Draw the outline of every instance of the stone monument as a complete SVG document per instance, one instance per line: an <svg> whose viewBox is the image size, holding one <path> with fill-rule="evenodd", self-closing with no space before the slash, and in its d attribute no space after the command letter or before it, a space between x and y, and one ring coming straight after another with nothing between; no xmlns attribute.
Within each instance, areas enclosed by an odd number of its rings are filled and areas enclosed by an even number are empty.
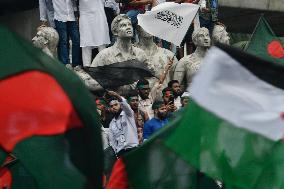
<svg viewBox="0 0 284 189"><path fill-rule="evenodd" d="M127 61L136 60L140 62L143 62L147 64L149 69L154 69L149 62L145 53L143 50L134 46L131 41L133 34L133 28L130 19L125 15L121 14L121 15L116 16L112 22L111 26L111 30L113 34L116 38L114 45L99 52L92 62L91 67L103 66L117 63ZM129 90L133 89L135 85L128 85L122 87L117 91L122 95L126 94Z"/></svg>
<svg viewBox="0 0 284 189"><path fill-rule="evenodd" d="M59 36L57 32L54 28L50 27L39 27L36 36L32 39L34 46L35 46L39 48L44 52L50 56L54 58L58 57L57 56L57 47L59 39Z"/></svg>
<svg viewBox="0 0 284 189"><path fill-rule="evenodd" d="M193 32L192 37L193 42L196 46L196 50L191 54L187 56L186 56L179 61L174 71L174 75L173 79L178 80L181 84L185 79L185 84L188 85L191 83L193 77L198 70L203 59L207 51L211 45L211 40L209 34L209 32L207 28L201 27L203 28L198 28Z"/></svg>
<svg viewBox="0 0 284 189"><path fill-rule="evenodd" d="M111 30L113 34L116 38L116 43L115 41L114 45L99 52L99 53L92 62L91 67L94 67L107 65L125 61L135 59L141 62L145 62L149 65L149 69L151 66L144 51L139 48L135 47L131 42L131 39L133 35L133 28L130 19L125 15L122 14L115 17L111 25Z"/></svg>
<svg viewBox="0 0 284 189"><path fill-rule="evenodd" d="M226 31L226 27L223 25L215 25L213 29L212 36L212 40L213 44L218 43L220 43L228 45L230 44L230 38L228 32Z"/></svg>
<svg viewBox="0 0 284 189"><path fill-rule="evenodd" d="M138 26L137 28L137 32L139 40L139 41L136 46L142 49L146 54L150 63L153 67L155 74L155 75L158 79L162 73L165 69L165 68L168 63L169 59L171 59L174 57L172 68L174 68L176 65L178 61L174 53L164 48L159 47L155 44L153 40L153 36L145 31L142 27ZM167 75L163 84L163 88L167 87L167 83L172 79L173 75L173 69L171 69ZM155 79L150 79L150 86L152 86L155 81Z"/></svg>

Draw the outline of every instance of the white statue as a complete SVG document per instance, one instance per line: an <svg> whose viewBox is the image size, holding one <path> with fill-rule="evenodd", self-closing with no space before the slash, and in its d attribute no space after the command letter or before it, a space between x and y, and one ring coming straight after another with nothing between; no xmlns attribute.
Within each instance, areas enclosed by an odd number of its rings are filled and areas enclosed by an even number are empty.
<svg viewBox="0 0 284 189"><path fill-rule="evenodd" d="M171 59L174 57L172 69L176 65L178 61L174 53L164 48L159 47L155 44L153 40L153 36L145 31L142 27L138 26L137 28L138 38L139 36L139 41L136 46L140 48L145 51L146 54L151 65L152 65L155 72L155 75L158 79L162 73L165 69L165 68L169 61L169 59ZM172 79L173 75L173 70L170 70L166 77L164 82L163 84L163 88L167 87L167 83ZM152 81L152 79L149 81L151 86L152 86L155 81Z"/></svg>
<svg viewBox="0 0 284 189"><path fill-rule="evenodd" d="M132 44L131 39L133 35L133 28L130 19L125 15L121 14L121 15L116 16L112 22L111 26L111 30L114 36L116 36L116 41L114 45L99 52L92 62L91 67L103 66L121 62L135 60L146 63L150 69L154 69L149 62L145 53L142 49L136 47ZM126 94L129 90L133 89L135 85L129 85L121 87L117 91L122 95ZM98 90L102 89L101 86Z"/></svg>
<svg viewBox="0 0 284 189"><path fill-rule="evenodd" d="M196 49L193 53L187 56L186 56L179 61L174 71L174 80L178 80L181 84L184 79L186 79L186 83L188 86L191 82L193 77L198 70L203 59L207 51L211 45L211 40L209 34L209 32L207 28L202 27L202 28L195 29L192 35L192 39L197 48Z"/></svg>
<svg viewBox="0 0 284 189"><path fill-rule="evenodd" d="M213 44L218 43L216 42L228 45L230 44L230 38L227 31L226 32L226 27L222 25L215 25L212 33L212 38Z"/></svg>
<svg viewBox="0 0 284 189"><path fill-rule="evenodd" d="M57 32L54 28L50 27L42 27L38 28L38 31L36 35L32 40L34 45L39 48L44 52L50 56L55 58L56 56L57 58L57 47L59 39L59 36Z"/></svg>
<svg viewBox="0 0 284 189"><path fill-rule="evenodd" d="M133 35L133 28L130 19L125 15L121 14L121 15L116 16L112 22L111 27L112 32L114 36L116 36L117 39L114 45L99 52L98 54L93 61L90 67L94 67L107 65L111 64L125 61L135 59L141 62L145 62L148 63L149 67L151 67L149 63L146 55L144 51L139 48L135 47L131 42L131 39Z"/></svg>

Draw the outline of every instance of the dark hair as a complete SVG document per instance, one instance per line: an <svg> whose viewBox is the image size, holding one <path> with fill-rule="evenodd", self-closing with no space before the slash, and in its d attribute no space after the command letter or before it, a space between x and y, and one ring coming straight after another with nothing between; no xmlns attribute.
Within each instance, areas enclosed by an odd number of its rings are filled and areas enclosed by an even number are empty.
<svg viewBox="0 0 284 189"><path fill-rule="evenodd" d="M128 96L126 96L128 100L131 96L132 97L138 96L138 92L135 90L131 90L127 95Z"/></svg>
<svg viewBox="0 0 284 189"><path fill-rule="evenodd" d="M112 97L109 98L107 102L108 106L110 102L114 100L118 100L118 98L112 96Z"/></svg>
<svg viewBox="0 0 284 189"><path fill-rule="evenodd" d="M163 105L165 104L163 101L159 100L155 100L153 104L152 105L152 110L158 109Z"/></svg>
<svg viewBox="0 0 284 189"><path fill-rule="evenodd" d="M171 91L173 90L169 87L167 87L162 90L163 96L167 91Z"/></svg>
<svg viewBox="0 0 284 189"><path fill-rule="evenodd" d="M142 79L138 81L136 85L136 88L139 88L139 86L144 85L149 85L149 83L146 79Z"/></svg>
<svg viewBox="0 0 284 189"><path fill-rule="evenodd" d="M179 81L177 80L172 80L168 82L168 87L171 88L172 88L172 87L174 83L178 83L179 85Z"/></svg>

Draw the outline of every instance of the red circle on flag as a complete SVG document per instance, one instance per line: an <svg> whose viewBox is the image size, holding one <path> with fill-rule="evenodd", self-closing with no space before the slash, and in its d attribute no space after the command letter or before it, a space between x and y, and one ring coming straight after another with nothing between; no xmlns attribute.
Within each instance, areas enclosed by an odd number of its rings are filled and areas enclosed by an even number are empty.
<svg viewBox="0 0 284 189"><path fill-rule="evenodd" d="M267 50L269 55L275 58L284 58L284 50L281 43L278 41L275 40L271 42L268 45Z"/></svg>

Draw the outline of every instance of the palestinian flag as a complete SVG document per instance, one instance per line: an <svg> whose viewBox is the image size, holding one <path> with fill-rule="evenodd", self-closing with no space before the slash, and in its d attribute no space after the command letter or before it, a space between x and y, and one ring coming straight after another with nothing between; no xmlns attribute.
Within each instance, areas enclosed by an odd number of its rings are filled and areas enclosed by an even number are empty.
<svg viewBox="0 0 284 189"><path fill-rule="evenodd" d="M99 120L96 111L96 107L89 92L79 78L60 63L48 56L28 42L15 35L1 25L0 28L0 131L0 161L1 169L5 169L1 172L8 180L6 186L9 186L9 176L12 177L11 184L11 188L15 189L24 188L49 189L61 189L65 188L72 189L92 188L97 189L102 186L102 152ZM16 163L6 163L9 152L16 156ZM30 178L23 180L24 176Z"/></svg>
<svg viewBox="0 0 284 189"><path fill-rule="evenodd" d="M246 49L247 52L271 62L279 63L284 64L284 49L279 38L277 37L263 16L261 16L259 20L249 43Z"/></svg>
<svg viewBox="0 0 284 189"><path fill-rule="evenodd" d="M190 89L192 100L187 109L172 122L138 149L121 158L115 165L109 184L109 189L113 189L116 183L119 187L115 187L118 189L130 187L134 189L151 188L182 188L211 188L210 186L200 187L202 183L196 175L191 166L214 180L218 180L225 184L225 188L252 189L279 189L284 187L284 146L282 140L284 133L284 68L281 64L272 63L224 46L212 47L203 62L202 66L194 79Z"/></svg>

